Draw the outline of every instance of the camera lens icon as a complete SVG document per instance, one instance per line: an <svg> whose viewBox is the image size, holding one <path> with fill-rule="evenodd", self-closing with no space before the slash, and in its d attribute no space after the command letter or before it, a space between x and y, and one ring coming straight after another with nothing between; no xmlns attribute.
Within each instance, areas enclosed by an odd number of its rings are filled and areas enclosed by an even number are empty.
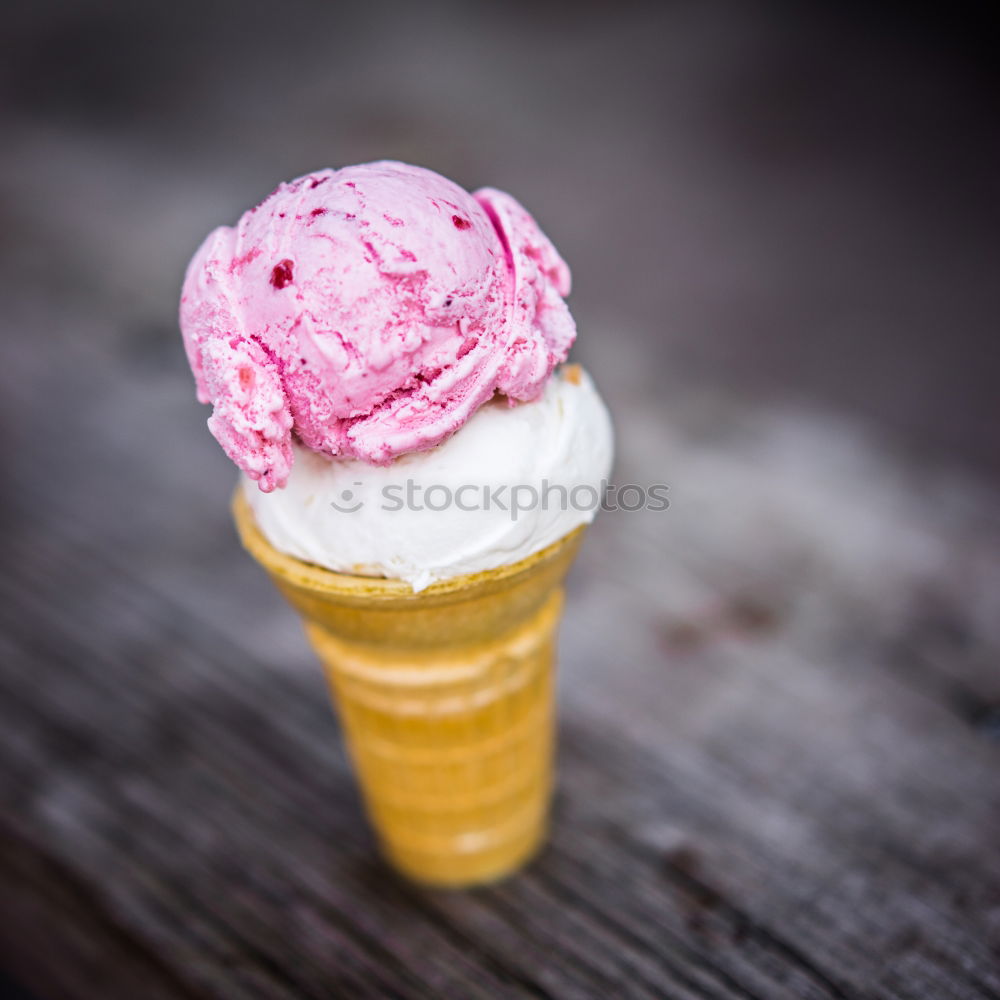
<svg viewBox="0 0 1000 1000"><path fill-rule="evenodd" d="M348 488L341 491L337 497L330 501L330 506L341 513L353 513L360 509L364 504L360 498L357 498L354 490ZM359 481L355 481L352 485L359 487L363 484Z"/></svg>

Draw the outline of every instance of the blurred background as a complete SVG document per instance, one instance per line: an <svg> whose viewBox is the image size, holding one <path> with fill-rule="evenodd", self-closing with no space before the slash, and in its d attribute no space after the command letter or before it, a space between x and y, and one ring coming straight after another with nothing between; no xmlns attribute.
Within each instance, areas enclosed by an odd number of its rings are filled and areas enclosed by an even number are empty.
<svg viewBox="0 0 1000 1000"><path fill-rule="evenodd" d="M142 781L178 815L202 800L182 761L215 759L209 720L252 742L270 723L227 707L208 648L245 650L258 697L286 698L316 723L324 768L341 767L316 670L295 622L236 544L226 507L235 472L209 434L183 354L175 313L184 266L206 233L258 201L279 182L314 169L390 157L430 167L466 186L506 188L530 209L573 268L578 360L591 370L617 421L618 481L670 483L668 514L607 515L597 521L574 578L563 645L568 790L589 788L585 734L602 727L661 756L675 811L665 823L624 772L605 792L609 810L639 807L636 840L662 849L695 831L791 860L883 790L932 781L895 816L899 832L961 813L966 824L940 836L978 858L997 784L983 791L989 760L927 721L892 685L920 685L978 733L1000 733L1000 694L995 669L1000 571L997 339L1000 314L1000 149L995 48L987 31L988 5L673 3L444 3L39 1L6 9L0 44L0 298L4 304L0 412L7 450L0 501L5 597L5 837L85 870L124 914L142 912L142 887L115 876L94 832L137 823ZM978 656L933 669L912 652L959 635ZM698 775L723 814L684 813L685 776ZM798 807L828 761L847 760L813 814ZM760 884L732 863L717 875L767 908ZM173 872L181 880L233 846L222 839ZM730 769L717 772L694 750L719 740ZM770 826L740 796L742 786L770 804ZM349 798L344 838L366 836ZM863 713L901 704L892 726ZM796 793L768 777L780 759ZM28 889L13 918L33 911ZM849 731L870 736L864 753Z"/></svg>
<svg viewBox="0 0 1000 1000"><path fill-rule="evenodd" d="M182 267L209 227L233 220L281 180L321 167L391 157L427 165L469 187L490 184L508 188L535 212L573 267L582 361L607 368L643 352L628 390L659 399L691 382L712 383L742 395L807 401L876 422L928 459L974 463L995 475L994 373L987 361L998 313L998 146L992 53L985 30L985 5L906 10L904 5L669 3L571 4L567 3L383 4L206 2L143 5L109 2L19 4L5 15L2 74L4 295L14 336L44 354L42 329L66 325L56 310L70 296L102 329L179 367L174 312Z"/></svg>

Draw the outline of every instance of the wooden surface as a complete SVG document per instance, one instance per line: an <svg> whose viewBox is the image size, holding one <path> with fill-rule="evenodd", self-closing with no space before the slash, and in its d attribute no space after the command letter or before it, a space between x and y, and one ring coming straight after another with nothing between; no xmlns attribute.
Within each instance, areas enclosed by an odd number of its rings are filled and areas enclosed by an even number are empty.
<svg viewBox="0 0 1000 1000"><path fill-rule="evenodd" d="M108 80L129 73L144 86L114 99L100 77L42 77L13 102L2 161L4 341L0 402L6 461L0 498L0 955L11 996L47 998L652 998L984 998L1000 996L1000 526L995 485L995 395L978 350L995 336L995 239L981 181L974 87L938 49L854 46L849 78L818 56L808 79L835 120L848 141L837 155L796 116L797 58L823 52L828 36L809 24L783 28L680 12L652 25L626 13L612 26L583 17L543 70L547 20L514 74L502 22L409 25L417 39L450 54L393 97L372 86L345 41L328 67L321 42L282 63L295 120L280 115L271 82L205 69L230 21L206 14L208 40L151 27L184 56L183 83L172 63L108 55ZM234 472L205 430L173 319L181 268L203 233L297 170L381 154L423 161L467 182L507 185L535 208L576 269L580 359L594 372L617 420L617 482L670 484L668 511L602 514L571 577L561 647L559 781L551 843L526 872L499 886L466 893L427 892L399 881L376 857L320 675L295 618L236 542L227 507ZM65 12L61 21L15 23L19 65L53 66L83 29ZM947 161L921 159L912 81L935 86L934 122L959 120ZM572 97L541 86L591 65L610 35L614 83ZM615 133L627 183L613 193L583 110ZM129 15L118 10L88 31L132 40ZM633 193L658 176L663 185L649 225ZM513 117L487 95L498 84L512 88ZM515 154L528 136L548 170ZM896 110L896 132L863 116ZM332 99L345 86L366 113ZM883 79L861 56L888 59ZM465 136L435 148L426 136ZM387 47L404 69L409 48ZM375 26L353 25L371 47ZM747 105L717 103L745 90Z"/></svg>

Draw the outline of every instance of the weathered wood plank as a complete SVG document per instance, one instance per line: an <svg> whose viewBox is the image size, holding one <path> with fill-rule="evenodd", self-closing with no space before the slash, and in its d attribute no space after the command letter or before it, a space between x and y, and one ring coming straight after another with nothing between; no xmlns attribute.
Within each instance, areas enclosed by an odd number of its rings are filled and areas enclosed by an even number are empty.
<svg viewBox="0 0 1000 1000"><path fill-rule="evenodd" d="M995 389L983 357L994 339L996 251L989 210L997 160L980 140L992 122L967 78L930 50L843 59L824 27L693 13L579 15L557 60L541 22L512 74L507 21L467 42L459 17L406 21L414 42L394 54L407 87L403 102L331 103L319 64L367 79L365 45L329 60L335 7L309 9L318 47L291 58L280 90L231 63L217 92L198 66L225 67L220 45L188 48L198 116L180 80L167 86L179 117L146 115L158 89L131 86L95 125L85 75L65 72L65 51L23 9L6 28L40 62L34 77L18 57L9 76L25 86L4 129L0 270L5 336L0 396L5 458L0 517L0 964L25 999L448 997L989 1000L1000 995L1000 505L963 459L996 473ZM545 213L576 271L579 359L594 371L618 423L618 482L671 484L669 512L602 515L573 574L562 645L560 779L551 844L526 872L504 885L457 895L401 884L375 856L318 671L295 620L235 541L226 507L233 471L205 430L173 319L183 263L209 225L231 217L277 178L333 158L348 162L396 148L467 181L508 184ZM250 14L235 20L206 6L201 16L233 52L255 51ZM553 76L573 69L602 89L596 100L563 99ZM131 7L110 5L101 25L131 26ZM476 139L458 152L439 139L452 126ZM824 107L844 132L815 134ZM852 125L843 94L866 106ZM269 17L261 48L280 48ZM174 8L158 6L168 41ZM815 85L795 88L799 62ZM531 137L536 163L517 153Z"/></svg>
<svg viewBox="0 0 1000 1000"><path fill-rule="evenodd" d="M524 879L465 899L432 896L395 885L373 861L320 679L293 620L234 545L223 508L198 518L170 508L173 462L151 467L129 442L99 433L108 420L91 406L82 412L93 433L67 451L51 415L36 427L65 472L68 490L51 494L32 481L8 501L8 574L5 597L7 740L16 796L10 835L34 844L96 892L95 913L111 913L134 933L138 951L164 957L190 987L231 995L319 995L339 983L354 995L459 990L465 995L593 996L593 990L727 997L898 995L991 996L998 990L984 927L999 878L990 840L997 816L996 747L947 694L958 683L989 705L992 639L957 600L938 597L937 620L952 623L938 642L925 642L926 619L911 612L909 595L929 578L904 566L883 577L888 602L875 604L846 587L852 573L812 536L774 538L783 564L763 570L743 551L737 562L700 527L683 534L695 514L675 503L668 522L610 516L596 528L575 580L564 638L563 796L553 846ZM87 372L110 413L140 413L145 384L118 386L85 345L10 387L71 384L70 372ZM172 420L189 401L167 395L132 421L134 432L166 448ZM748 491L786 464L752 475L737 450L714 457ZM98 474L103 468L126 496L149 496L149 504L108 510ZM697 441L661 450L657 463L684 471ZM973 630L972 649L947 637ZM163 543L181 550L165 565ZM911 526L930 534L917 509Z"/></svg>
<svg viewBox="0 0 1000 1000"><path fill-rule="evenodd" d="M971 787L988 793L993 748L970 732L933 769L896 775L891 812L871 820L879 789L844 785L855 767L830 767L825 795L808 784L821 774L816 759L852 738L846 723L858 706L822 702L833 693L823 667L796 658L797 672L767 670L791 653L752 656L732 641L699 661L704 693L720 681L732 684L734 664L747 673L736 693L756 706L749 731L732 723L739 701L701 743L690 743L682 720L692 704L658 697L654 712L635 713L625 737L585 682L565 693L573 715L564 726L564 810L553 845L534 874L470 900L422 899L420 911L441 913L438 926L454 928L510 977L492 987L585 996L599 984L627 983L633 996L655 995L657 976L694 996L851 996L864 989L886 953L862 959L877 931L896 948L932 935L938 952L909 983L950 996L990 996L988 954L976 959L975 926L956 924L955 908L917 913L918 924L881 927L878 879L907 890L918 905L982 877L989 857L962 872L938 866L915 881L904 852L914 819L959 805ZM294 891L306 893L324 834L338 840L347 868L369 849L332 735L319 675L274 671L211 627L178 608L73 528L32 544L8 593L6 635L21 638L24 669L39 652L32 624L54 598L68 610L41 651L41 689L4 728L10 739L32 718L57 733L55 761L42 759L22 786L37 789L67 756L84 772L66 781L86 822L56 833L79 865L98 803L80 796L94 755L120 798L113 805L143 849L139 863L177 880L194 869L206 895L177 889L171 906L201 918L186 932L217 960L229 947L261 956L264 990L281 996L281 982L265 978L268 965L283 968L290 943L271 940L279 912L266 887L247 889L244 874L224 868L203 882L204 849L218 849L219 829L199 832L173 812L177 802L228 831L258 826L240 851L289 878L290 863L311 873ZM895 724L915 712L922 737L946 744L965 731L946 708L901 684L897 673L874 667L853 699L892 707ZM405 976L406 960L396 979L381 966L339 971L351 986L418 991ZM378 924L358 942L357 915L349 894L341 897L344 938L328 941L337 951L375 948ZM853 900L828 912L838 871L866 885L872 924ZM986 848L990 795L972 809L983 819L955 832L974 848ZM145 762L169 771L145 792L129 768ZM312 981L298 961L292 988L307 991L331 982L326 968ZM146 913L142 914L159 950L181 947ZM114 867L114 842L93 847L95 872ZM311 826L295 831L274 825L274 815L301 817L307 809ZM385 909L383 875L367 870L377 892L364 903ZM774 838L800 812L808 830ZM705 883L690 858L711 858L714 868ZM268 796L244 780L247 772L267 779ZM447 955L446 984L456 958L435 941L431 954ZM328 800L325 785L339 773L342 794ZM870 749L889 752L906 727ZM951 768L963 754L966 766L957 787ZM226 974L225 988L239 996L239 978ZM899 782L919 779L915 800ZM105 625L97 643L91 625L97 614ZM905 764L915 749L907 746L892 755ZM302 919L339 922L323 910ZM358 874L337 870L355 892ZM780 782L768 780L782 764L789 770ZM191 852L172 852L194 834ZM884 977L912 956L912 945ZM876 697L864 688L875 684L887 690ZM104 745L127 751L123 762ZM553 980L536 979L547 964ZM855 763L877 763L866 751ZM44 810L41 832L54 818ZM821 884L829 895L812 899ZM17 707L16 685L7 704Z"/></svg>

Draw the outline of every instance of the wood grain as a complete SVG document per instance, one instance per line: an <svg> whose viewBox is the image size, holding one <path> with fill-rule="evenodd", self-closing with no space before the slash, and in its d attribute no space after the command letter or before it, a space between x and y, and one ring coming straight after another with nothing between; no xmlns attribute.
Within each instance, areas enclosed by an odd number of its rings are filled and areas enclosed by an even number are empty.
<svg viewBox="0 0 1000 1000"><path fill-rule="evenodd" d="M961 597L940 587L938 564L917 571L906 560L914 541L887 534L882 604L845 586L834 537L774 535L767 547L799 573L772 564L745 578L747 554L711 549L712 532L686 523L713 518L721 539L730 534L724 508L685 507L682 492L662 518L608 514L595 530L571 586L563 643L561 782L552 844L526 874L495 888L459 895L429 893L399 883L374 855L320 676L291 616L239 550L223 513L183 498L194 486L104 436L79 440L58 456L69 490L46 491L26 478L8 503L2 614L5 879L9 885L5 939L19 978L52 996L128 996L137 981L165 996L393 996L988 997L998 995L995 912L1000 890L998 748L989 720L995 696L993 639ZM60 359L7 386L7 398L82 377L148 440L173 433L161 413L135 404L143 384L118 387L96 352L66 344ZM692 439L662 457L680 471L711 453L753 494L760 475L730 446ZM788 488L754 502L785 505L786 526L811 499ZM108 509L98 469L136 501L132 510ZM199 574L199 551L231 592L221 606ZM23 950L43 936L64 958L49 966ZM259 651L247 615L283 635ZM56 443L59 410L39 413L35 428ZM911 532L941 532L922 508L912 514ZM961 549L965 521L949 526L948 555ZM170 563L169 546L183 535L186 557ZM178 416L190 402L177 391Z"/></svg>
<svg viewBox="0 0 1000 1000"><path fill-rule="evenodd" d="M237 63L253 15L203 14L220 45L190 39L163 4L164 41L184 56L184 76L154 87L156 64L108 68L137 82L98 116L81 92L100 83L99 65L60 91L59 60L92 58L70 13L44 30L19 13L10 35L34 41L9 66L39 65L13 104L0 165L0 278L5 324L0 400L5 462L0 500L0 985L33 1000L267 998L668 998L672 1000L987 1000L1000 997L1000 522L996 484L995 392L980 350L995 340L995 236L984 190L997 162L975 139L992 125L967 78L933 48L878 48L819 24L624 10L605 22L582 11L558 57L541 20L513 73L506 22L404 22L421 58L395 51L406 93L340 102L341 84L366 93L369 69L333 15L312 4L313 38L289 56L280 93ZM580 361L595 375L616 419L618 483L669 484L669 510L602 513L571 576L561 639L559 781L551 842L529 869L501 885L465 893L430 892L402 882L380 860L363 816L322 677L294 616L238 544L227 513L234 472L206 431L175 327L176 296L184 263L208 227L233 216L277 178L326 162L370 159L389 151L476 183L501 183L536 203L576 270ZM129 16L112 3L102 25L132 39ZM935 106L927 130L917 105L933 88ZM843 120L840 145L813 123ZM871 101L896 124L876 127ZM567 94L558 71L585 89Z"/></svg>

